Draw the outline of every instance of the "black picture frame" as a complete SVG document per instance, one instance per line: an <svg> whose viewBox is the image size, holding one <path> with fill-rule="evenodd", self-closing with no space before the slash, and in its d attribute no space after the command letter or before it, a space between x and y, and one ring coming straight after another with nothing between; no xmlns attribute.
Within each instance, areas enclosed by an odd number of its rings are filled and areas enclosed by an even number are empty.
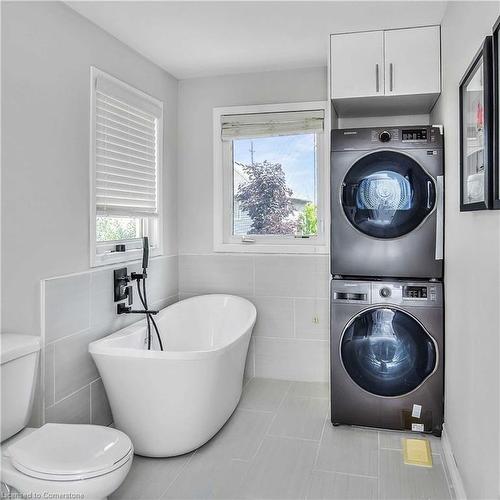
<svg viewBox="0 0 500 500"><path fill-rule="evenodd" d="M493 154L493 176L492 180L493 186L493 198L492 203L494 209L500 209L500 44L500 16L493 27L492 48L492 64L493 72L492 76L493 82Z"/></svg>
<svg viewBox="0 0 500 500"><path fill-rule="evenodd" d="M492 66L492 36L487 36L466 71L459 85L459 113L460 135L460 212L484 210L492 208L493 196L492 190L493 184L492 180L493 160L493 88L492 75L493 71ZM483 112L484 116L483 132L484 144L484 201L476 202L466 203L464 197L464 179L465 175L464 168L464 154L465 148L464 139L464 89L482 62L483 80L484 106Z"/></svg>

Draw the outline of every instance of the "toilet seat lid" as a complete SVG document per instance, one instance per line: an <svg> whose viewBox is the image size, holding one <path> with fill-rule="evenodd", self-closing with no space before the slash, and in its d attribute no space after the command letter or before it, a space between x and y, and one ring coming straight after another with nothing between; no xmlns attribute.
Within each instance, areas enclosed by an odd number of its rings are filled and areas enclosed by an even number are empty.
<svg viewBox="0 0 500 500"><path fill-rule="evenodd" d="M105 474L121 466L133 454L133 447L129 437L121 431L112 428L94 425L64 424L46 424L10 446L8 450L10 455L12 464L20 471L28 475L45 479L62 480L83 479Z"/></svg>

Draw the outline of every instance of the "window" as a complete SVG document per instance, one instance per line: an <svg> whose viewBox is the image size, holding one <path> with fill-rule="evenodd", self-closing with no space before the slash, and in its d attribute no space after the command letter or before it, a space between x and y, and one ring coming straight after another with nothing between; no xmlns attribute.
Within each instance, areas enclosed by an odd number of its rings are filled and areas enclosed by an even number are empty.
<svg viewBox="0 0 500 500"><path fill-rule="evenodd" d="M328 138L325 120L327 113L327 104L323 102L218 108L214 112L214 251L301 253L328 253L327 242L325 236L328 156L327 151Z"/></svg>
<svg viewBox="0 0 500 500"><path fill-rule="evenodd" d="M163 106L162 102L93 67L91 71L91 149L90 161L91 183L91 266L137 259L141 253L143 236L149 236L152 256L161 254L161 189ZM125 245L125 252L116 251L118 245Z"/></svg>

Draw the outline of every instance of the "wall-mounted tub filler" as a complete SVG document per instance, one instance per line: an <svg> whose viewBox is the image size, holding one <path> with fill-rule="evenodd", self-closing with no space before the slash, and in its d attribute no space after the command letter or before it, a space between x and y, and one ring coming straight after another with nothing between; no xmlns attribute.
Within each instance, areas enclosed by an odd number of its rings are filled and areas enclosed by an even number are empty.
<svg viewBox="0 0 500 500"><path fill-rule="evenodd" d="M164 352L146 349L143 340L147 326L144 321L137 323L89 345L89 350L100 372L110 403L116 427L129 435L138 454L153 457L164 457L184 454L201 446L217 433L233 412L241 397L245 364L251 333L256 320L256 308L247 300L236 296L215 294L195 297L181 301L162 310L156 317L163 336Z"/></svg>
<svg viewBox="0 0 500 500"><path fill-rule="evenodd" d="M114 298L115 302L119 302L117 305L117 314L146 314L147 330L146 342L148 346L149 351L152 347L151 324L155 328L159 350L163 352L163 344L157 324L153 316L159 311L148 309L146 280L147 278L147 271L149 260L149 241L148 237L143 237L142 273L132 273L128 277L127 268L121 268L114 271ZM133 287L128 283L136 281L138 295L143 306L144 310L136 310L132 309L133 299ZM127 299L128 305L121 301ZM141 281L142 283L142 291L141 288Z"/></svg>

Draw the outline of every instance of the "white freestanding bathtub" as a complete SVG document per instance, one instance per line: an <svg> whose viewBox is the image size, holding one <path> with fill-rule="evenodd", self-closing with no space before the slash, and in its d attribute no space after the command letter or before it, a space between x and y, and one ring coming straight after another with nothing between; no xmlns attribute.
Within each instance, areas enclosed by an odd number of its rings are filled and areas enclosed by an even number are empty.
<svg viewBox="0 0 500 500"><path fill-rule="evenodd" d="M181 301L162 310L155 316L161 335L164 351L160 351L152 328L154 350L147 351L145 319L89 345L89 350L100 372L112 410L115 426L130 436L137 454L152 457L163 457L179 455L196 449L214 436L232 414L241 396L245 363L251 334L256 318L256 308L248 300L232 295L203 295Z"/></svg>

